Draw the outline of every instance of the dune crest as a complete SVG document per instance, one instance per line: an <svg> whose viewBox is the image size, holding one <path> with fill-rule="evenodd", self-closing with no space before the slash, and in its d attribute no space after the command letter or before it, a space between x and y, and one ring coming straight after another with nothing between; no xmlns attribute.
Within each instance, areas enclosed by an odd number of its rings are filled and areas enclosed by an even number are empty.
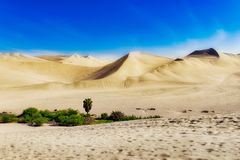
<svg viewBox="0 0 240 160"><path fill-rule="evenodd" d="M129 77L136 77L141 75L160 65L166 64L167 63L171 61L171 59L163 57L148 54L139 52L130 52L130 53L124 56L112 63L104 67L97 72L92 77L92 79L100 79L105 78L112 79L125 80Z"/></svg>
<svg viewBox="0 0 240 160"><path fill-rule="evenodd" d="M0 60L7 60L22 61L44 61L43 59L26 54L20 53L19 53L15 52L17 53L0 53Z"/></svg>
<svg viewBox="0 0 240 160"><path fill-rule="evenodd" d="M60 63L69 64L78 65L82 66L93 67L98 67L103 66L109 63L109 62L102 60L96 58L92 56L82 56L78 54L74 54L69 57L67 57L59 62L62 62Z"/></svg>
<svg viewBox="0 0 240 160"><path fill-rule="evenodd" d="M0 79L0 87L23 87L37 85L36 88L48 88L51 86L58 86L76 88L74 87L87 88L112 88L138 86L143 86L143 84L160 85L164 83L173 84L204 84L221 83L230 76L239 71L240 65L240 57L237 55L221 53L215 53L214 49L196 51L198 52L197 56L191 56L192 54L183 58L172 59L141 52L131 52L109 64L103 62L91 56L81 56L77 54L70 56L42 56L36 57L28 55L16 53L12 54L0 54L0 72L2 75Z"/></svg>
<svg viewBox="0 0 240 160"><path fill-rule="evenodd" d="M240 67L240 61L239 57L230 56L226 54L222 53L223 54L219 54L219 58L216 59L203 57L205 58L203 58L199 57L199 58L188 56L183 59L180 61L173 61L165 65L159 67L154 70L147 73L141 77L139 79L146 80L150 81L149 80L161 82L165 82L178 83L180 82L185 83L206 83L204 84L210 83L214 83L223 81L225 78L234 73L238 71Z"/></svg>

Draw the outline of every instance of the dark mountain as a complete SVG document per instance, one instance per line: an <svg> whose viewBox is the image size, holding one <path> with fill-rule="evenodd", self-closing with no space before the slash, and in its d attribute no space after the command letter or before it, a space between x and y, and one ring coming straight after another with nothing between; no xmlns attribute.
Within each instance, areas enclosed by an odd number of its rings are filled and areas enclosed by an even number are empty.
<svg viewBox="0 0 240 160"><path fill-rule="evenodd" d="M219 54L218 53L215 49L211 48L207 49L201 50L196 50L188 55L188 56L193 57L208 56L215 57L219 58Z"/></svg>

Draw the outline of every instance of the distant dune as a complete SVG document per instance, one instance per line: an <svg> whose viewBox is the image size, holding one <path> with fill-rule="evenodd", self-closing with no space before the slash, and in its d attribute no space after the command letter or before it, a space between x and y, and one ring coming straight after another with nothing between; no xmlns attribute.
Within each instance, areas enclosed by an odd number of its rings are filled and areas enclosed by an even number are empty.
<svg viewBox="0 0 240 160"><path fill-rule="evenodd" d="M36 56L38 57L42 59L43 59L51 61L60 62L60 61L65 59L66 58L70 56L68 55L39 55L41 56Z"/></svg>
<svg viewBox="0 0 240 160"><path fill-rule="evenodd" d="M0 71L2 75L0 79L2 87L18 87L37 84L47 84L58 83L69 86L72 85L85 88L100 87L117 87L121 86L128 87L138 84L149 84L151 81L154 85L160 82L165 83L207 83L223 81L228 77L239 72L240 64L240 57L236 55L220 53L211 48L204 50L198 50L191 53L187 56L180 59L172 60L174 59L167 58L139 52L132 52L111 63L89 56L86 57L75 54L71 56L62 56L58 55L54 56L42 56L36 57L28 55L16 53L4 54L0 54L0 62L1 66Z"/></svg>
<svg viewBox="0 0 240 160"><path fill-rule="evenodd" d="M73 83L76 81L87 78L90 74L99 68L85 67L87 66L80 66L64 64L35 57L29 55L17 54L0 54L0 72L2 76L0 78L0 87L18 87L36 84L40 84L52 82L63 83Z"/></svg>
<svg viewBox="0 0 240 160"><path fill-rule="evenodd" d="M97 67L106 65L110 62L102 60L96 58L92 56L82 56L77 54L73 54L75 55L72 55L60 61L63 62L61 63L68 64L77 65L91 67Z"/></svg>

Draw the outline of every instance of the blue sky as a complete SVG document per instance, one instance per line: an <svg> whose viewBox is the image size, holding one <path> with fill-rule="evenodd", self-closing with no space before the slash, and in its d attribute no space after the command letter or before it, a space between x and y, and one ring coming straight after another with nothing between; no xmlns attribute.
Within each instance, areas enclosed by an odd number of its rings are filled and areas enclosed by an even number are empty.
<svg viewBox="0 0 240 160"><path fill-rule="evenodd" d="M68 53L77 52L97 54L119 54L134 50L140 50L158 53L164 55L177 55L186 53L194 49L198 49L210 47L214 47L221 51L232 52L240 52L240 16L239 12L240 8L240 0L0 0L0 51L15 51L51 53L60 52Z"/></svg>

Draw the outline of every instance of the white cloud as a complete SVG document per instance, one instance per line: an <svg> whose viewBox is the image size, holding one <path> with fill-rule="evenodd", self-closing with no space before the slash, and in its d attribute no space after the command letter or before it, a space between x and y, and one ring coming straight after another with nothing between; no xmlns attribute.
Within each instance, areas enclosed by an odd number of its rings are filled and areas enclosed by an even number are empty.
<svg viewBox="0 0 240 160"><path fill-rule="evenodd" d="M210 48L214 48L219 52L236 53L240 53L240 32L230 33L227 32L223 30L219 30L212 36L207 38L201 39L189 39L185 42L165 47L161 47L147 48L143 49L143 50L157 54L170 57L177 57L184 56L191 52L195 50L202 49Z"/></svg>
<svg viewBox="0 0 240 160"><path fill-rule="evenodd" d="M91 55L99 58L111 60L117 59L131 51L135 51L136 50L150 53L168 57L173 57L173 58L185 56L195 50L202 49L211 48L215 48L218 52L235 53L240 53L240 32L231 33L223 30L218 30L215 34L207 38L199 39L188 39L187 41L180 43L163 47L159 47L139 48L141 47L135 48L124 48L112 50L95 52L94 51L90 52L73 51L71 52L66 51L66 52L57 51L45 50L35 50L27 51L17 50L17 52L28 54L37 55L50 55L48 54L57 55L61 54L64 55L78 54L83 55Z"/></svg>

